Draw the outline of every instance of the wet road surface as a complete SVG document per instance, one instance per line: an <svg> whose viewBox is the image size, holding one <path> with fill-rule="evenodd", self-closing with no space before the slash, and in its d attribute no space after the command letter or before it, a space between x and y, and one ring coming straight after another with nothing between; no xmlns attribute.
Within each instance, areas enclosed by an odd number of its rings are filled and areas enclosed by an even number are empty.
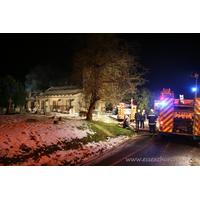
<svg viewBox="0 0 200 200"><path fill-rule="evenodd" d="M177 135L157 136L150 137L148 133L144 133L144 135L141 134L128 140L128 141L93 160L84 164L84 165L89 166L87 165L94 166L200 166L200 150L199 143L192 138L193 137Z"/></svg>

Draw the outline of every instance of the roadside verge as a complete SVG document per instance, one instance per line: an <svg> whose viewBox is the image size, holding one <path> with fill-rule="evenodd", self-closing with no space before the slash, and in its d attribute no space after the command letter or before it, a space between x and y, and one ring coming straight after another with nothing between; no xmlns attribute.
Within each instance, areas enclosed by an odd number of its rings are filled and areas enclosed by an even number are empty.
<svg viewBox="0 0 200 200"><path fill-rule="evenodd" d="M137 134L133 136L122 142L118 144L112 148L107 150L99 155L96 156L89 159L88 160L81 163L75 166L90 166L90 165L93 161L98 159L111 151L117 148L123 144L134 138L140 137L143 136L149 136L149 134L145 132L145 133L138 132L142 134L135 133Z"/></svg>

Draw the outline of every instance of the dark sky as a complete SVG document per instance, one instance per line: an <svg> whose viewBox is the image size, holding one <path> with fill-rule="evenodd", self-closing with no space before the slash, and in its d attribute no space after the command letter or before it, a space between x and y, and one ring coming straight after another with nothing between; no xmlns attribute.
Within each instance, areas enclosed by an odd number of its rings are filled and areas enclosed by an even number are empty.
<svg viewBox="0 0 200 200"><path fill-rule="evenodd" d="M16 77L16 76L24 80L25 80L25 75L29 73L31 68L38 66L36 65L49 66L55 66L58 70L67 67L69 58L69 52L65 40L67 34L0 34L1 56L0 65L3 70L3 75L10 74Z"/></svg>
<svg viewBox="0 0 200 200"><path fill-rule="evenodd" d="M140 55L141 56L140 61L142 65L150 69L150 73L148 74L147 78L150 82L144 85L153 91L162 90L162 88L170 88L174 93L176 98L179 98L179 94L184 94L186 98L193 98L194 94L190 89L195 86L196 79L191 77L191 72L195 72L200 73L200 34L163 34L165 33L160 34L134 34L133 35L127 34L127 38L134 38L140 43L142 47Z"/></svg>
<svg viewBox="0 0 200 200"><path fill-rule="evenodd" d="M151 81L144 86L147 87L152 91L160 91L164 88L170 88L175 92L175 96L177 99L179 94L184 94L186 98L194 98L191 89L195 84L195 78L191 78L191 71L200 73L200 34L192 33L194 34L158 34L160 33L152 34L128 34L122 34L124 38L126 38L130 41L135 41L139 42L141 46L140 59L140 63L144 66L150 69L150 73L146 76L149 81ZM62 69L68 70L70 66L70 61L72 56L70 53L70 49L67 43L65 42L69 35L70 34L0 34L1 59L0 60L1 72L0 77L9 74L23 82L25 81L25 77L30 71L30 69L38 65L53 66L62 73Z"/></svg>

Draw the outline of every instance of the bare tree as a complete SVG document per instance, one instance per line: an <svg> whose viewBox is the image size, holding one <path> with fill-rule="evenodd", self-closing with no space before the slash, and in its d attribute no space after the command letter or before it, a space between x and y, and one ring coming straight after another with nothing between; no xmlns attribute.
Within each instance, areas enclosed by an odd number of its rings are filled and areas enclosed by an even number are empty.
<svg viewBox="0 0 200 200"><path fill-rule="evenodd" d="M84 92L90 99L90 104L88 110L87 116L87 120L92 120L92 113L95 108L97 101L102 100L106 101L107 99L111 102L116 103L120 101L126 93L130 90L135 90L137 86L144 84L146 80L145 80L144 76L148 70L141 66L137 60L138 58L136 54L137 46L132 44L129 44L123 41L115 34L81 34L76 37L74 58L73 61L73 68L74 66L73 76L78 82L82 84Z"/></svg>

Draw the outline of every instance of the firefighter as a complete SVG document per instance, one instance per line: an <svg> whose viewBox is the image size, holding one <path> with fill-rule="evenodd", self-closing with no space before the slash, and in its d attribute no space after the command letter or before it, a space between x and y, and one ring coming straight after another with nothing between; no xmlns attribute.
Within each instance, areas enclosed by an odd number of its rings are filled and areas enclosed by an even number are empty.
<svg viewBox="0 0 200 200"><path fill-rule="evenodd" d="M138 110L135 114L136 125L136 129L139 129L139 123L141 119L141 114L139 108Z"/></svg>
<svg viewBox="0 0 200 200"><path fill-rule="evenodd" d="M125 118L124 122L123 120L123 128L129 128L129 124L128 120L129 116L127 115Z"/></svg>
<svg viewBox="0 0 200 200"><path fill-rule="evenodd" d="M152 136L152 134L156 135L156 129L155 131L156 125L156 120L158 116L154 113L153 109L152 108L147 116L147 118L149 121L150 136Z"/></svg>

